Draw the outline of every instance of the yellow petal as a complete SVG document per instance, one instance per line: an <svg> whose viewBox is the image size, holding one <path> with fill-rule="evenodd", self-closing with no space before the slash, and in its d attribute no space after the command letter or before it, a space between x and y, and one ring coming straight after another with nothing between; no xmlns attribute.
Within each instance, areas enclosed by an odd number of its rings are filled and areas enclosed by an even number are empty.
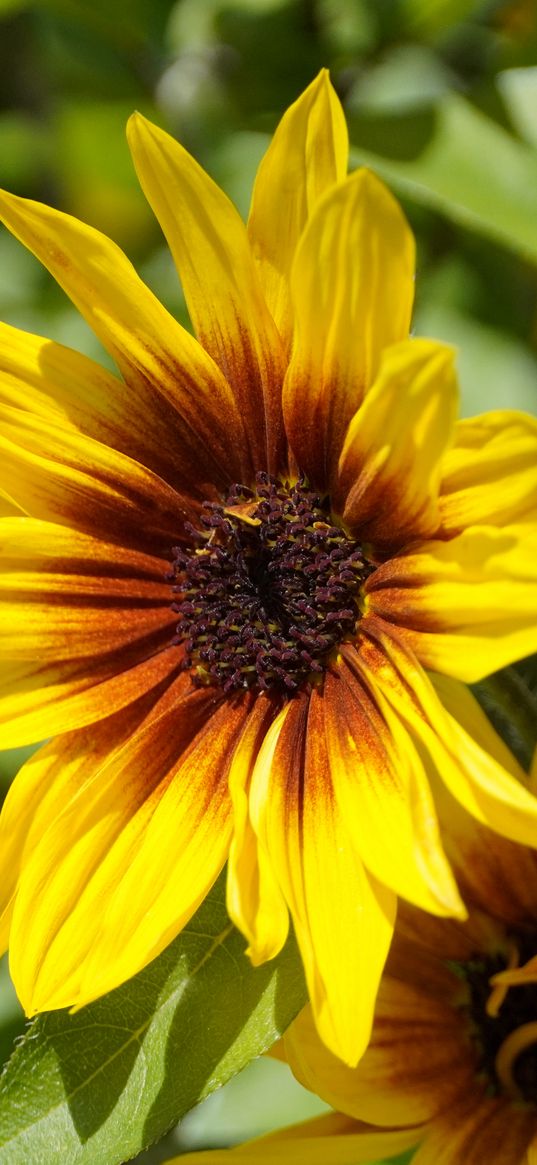
<svg viewBox="0 0 537 1165"><path fill-rule="evenodd" d="M434 783L435 800L441 820L445 846L466 903L503 921L509 929L524 927L528 918L537 914L537 855L535 851L508 840L482 824L462 808L443 783L437 779ZM431 680L443 706L477 744L524 787L529 787L525 774L511 752L495 731L474 697L464 685L454 680L432 675Z"/></svg>
<svg viewBox="0 0 537 1165"><path fill-rule="evenodd" d="M295 1165L306 1162L310 1165L358 1165L399 1153L416 1143L420 1133L419 1129L402 1129L380 1130L361 1122L353 1121L337 1113L319 1117L297 1125L281 1129L264 1137L230 1149L205 1151L185 1155L170 1161L167 1165L229 1165L236 1160L242 1165Z"/></svg>
<svg viewBox="0 0 537 1165"><path fill-rule="evenodd" d="M473 682L537 649L537 530L534 523L527 526L508 526L504 529L473 527L448 541L434 541L418 544L382 565L369 579L366 585L369 609L397 627L401 635L425 667L467 682Z"/></svg>
<svg viewBox="0 0 537 1165"><path fill-rule="evenodd" d="M362 405L350 422L340 460L336 507L339 499L345 523L352 528L359 528L361 540L402 545L411 538L425 537L435 532L441 523L438 501L442 456L451 441L457 408L458 393L453 349L434 341L417 339L404 341L387 349L383 354L379 374Z"/></svg>
<svg viewBox="0 0 537 1165"><path fill-rule="evenodd" d="M20 508L18 505L6 496L0 494L0 518L18 516L22 516L24 512Z"/></svg>
<svg viewBox="0 0 537 1165"><path fill-rule="evenodd" d="M362 642L360 652L360 668L369 670L370 682L377 685L408 729L424 755L424 762L430 764L433 778L439 776L459 803L479 821L506 837L535 848L537 844L537 798L474 740L464 728L441 704L430 681L415 658L393 633L371 620L367 624L369 634L375 637L376 642Z"/></svg>
<svg viewBox="0 0 537 1165"><path fill-rule="evenodd" d="M484 1095L484 1087L476 1084L474 1089L461 1096L458 1104L453 1106L435 1121L413 1160L412 1165L483 1165L526 1165L525 1149L534 1136L535 1114L530 1106L515 1106L508 1097L495 1098Z"/></svg>
<svg viewBox="0 0 537 1165"><path fill-rule="evenodd" d="M289 440L299 465L313 483L324 486L334 478L348 424L377 375L383 349L407 337L413 298L414 241L400 208L383 184L367 170L360 170L328 191L319 201L308 222L297 247L291 275L291 288L295 327L292 356L284 387L284 415Z"/></svg>
<svg viewBox="0 0 537 1165"><path fill-rule="evenodd" d="M48 661L53 665L60 660L95 658L145 641L146 648L153 642L162 643L162 631L171 640L177 619L170 607L170 587L165 578L165 565L162 560L106 543L59 526L26 518L5 518L0 521L0 651L3 659Z"/></svg>
<svg viewBox="0 0 537 1165"><path fill-rule="evenodd" d="M316 706L322 713L328 747L327 752L335 794L357 850L368 870L394 892L424 909L442 915L464 916L465 912L452 874L443 852L433 800L422 763L408 736L379 693L373 699L367 688L342 660L336 672L325 676L323 701Z"/></svg>
<svg viewBox="0 0 537 1165"><path fill-rule="evenodd" d="M180 275L190 315L199 340L221 369L232 387L244 426L243 438L250 450L252 466L276 471L283 466L283 432L281 416L281 386L283 371L283 352L279 336L264 299L249 247L245 225L227 197L180 144L137 112L128 123L128 140L141 185L164 231Z"/></svg>
<svg viewBox="0 0 537 1165"><path fill-rule="evenodd" d="M86 436L30 414L19 408L0 405L0 455L3 475L13 500L32 517L69 525L108 540L117 540L124 545L152 550L169 556L171 547L181 540L185 518L194 516L191 505L185 510L182 497L159 477L130 458Z"/></svg>
<svg viewBox="0 0 537 1165"><path fill-rule="evenodd" d="M253 826L269 857L275 875L292 914L317 1027L327 1046L348 1063L356 1063L364 1050L370 1034L375 995L390 942L395 912L395 897L364 869L335 799L326 752L326 741L316 729L317 719L310 716L310 705L323 698L314 691L310 696L297 697L285 707L266 734L252 777L251 810Z"/></svg>
<svg viewBox="0 0 537 1165"><path fill-rule="evenodd" d="M181 457L180 434L181 419L171 402L141 378L127 390L121 380L92 360L59 344L0 322L0 404L23 408L35 417L92 438L117 450L152 470L172 486L179 488L185 484L184 474L179 464Z"/></svg>
<svg viewBox="0 0 537 1165"><path fill-rule="evenodd" d="M410 982L401 981L385 972L378 993L372 1036L369 1045L357 1067L349 1069L324 1046L315 1029L309 1005L304 1009L283 1036L285 1055L299 1081L325 1101L348 1115L380 1126L409 1125L419 1126L444 1108L460 1083L461 1073L468 1078L472 1069L471 1059L463 1054L464 1042L456 1025L452 1006L438 1000ZM452 977L452 991L456 990L456 980Z"/></svg>
<svg viewBox="0 0 537 1165"><path fill-rule="evenodd" d="M182 483L194 483L205 480L227 486L230 480L245 480L244 476L251 468L243 453L248 450L242 419L230 389L220 371L196 341L169 314L139 278L129 261L119 248L98 231L61 212L38 203L0 192L0 220L47 266L116 361L129 388L140 400L152 396L151 410L159 411L163 405L167 417L173 407L175 440L181 451Z"/></svg>
<svg viewBox="0 0 537 1165"><path fill-rule="evenodd" d="M510 410L500 410L457 422L454 445L445 455L442 467L441 506L443 530L450 535L458 533L470 525L481 524L503 525L521 520L526 514L535 514L537 507L537 420L531 416Z"/></svg>
<svg viewBox="0 0 537 1165"><path fill-rule="evenodd" d="M11 920L14 895L20 872L48 827L74 797L87 778L88 773L99 768L141 725L147 715L155 714L157 699L153 691L89 729L64 734L43 746L27 760L17 774L6 796L0 818L0 930L6 946ZM177 682L167 689L170 695L177 690ZM182 676L178 684L185 686Z"/></svg>
<svg viewBox="0 0 537 1165"><path fill-rule="evenodd" d="M67 732L96 722L127 706L172 677L180 666L181 656L178 648L148 645L143 640L132 648L83 659L54 661L35 659L28 661L3 661L0 678L0 748L6 749L40 741L57 733Z"/></svg>
<svg viewBox="0 0 537 1165"><path fill-rule="evenodd" d="M214 707L214 693L199 690L186 695L175 707L154 717L122 747L88 775L86 782L44 833L21 874L13 913L11 940L12 975L21 1000L28 1013L72 1005L80 1006L115 987L141 969L171 941L193 914L224 863L229 845L231 808L227 788L227 769L234 743L241 730L250 705L248 697Z"/></svg>
<svg viewBox="0 0 537 1165"><path fill-rule="evenodd" d="M325 191L345 177L348 163L348 136L343 110L330 81L328 71L324 68L283 116L257 172L248 224L248 232L254 258L257 264L266 299L287 351L290 347L292 332L292 315L289 291L290 270L299 238L316 204Z"/></svg>
<svg viewBox="0 0 537 1165"><path fill-rule="evenodd" d="M287 907L271 867L270 860L258 840L252 827L249 810L249 798L252 772L263 740L275 714L273 704L261 695L257 700L233 755L229 773L229 785L233 808L233 833L228 862L227 891L227 906L229 915L248 940L249 946L247 952L256 966L273 957L282 949L288 934L289 918Z"/></svg>

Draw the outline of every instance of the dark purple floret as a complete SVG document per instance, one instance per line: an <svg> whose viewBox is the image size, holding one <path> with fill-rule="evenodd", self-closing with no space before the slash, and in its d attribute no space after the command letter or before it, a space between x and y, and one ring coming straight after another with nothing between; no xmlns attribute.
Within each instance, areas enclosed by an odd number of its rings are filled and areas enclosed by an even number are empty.
<svg viewBox="0 0 537 1165"><path fill-rule="evenodd" d="M196 683L221 685L225 691L241 688L279 689L290 694L322 672L329 654L344 639L352 636L360 616L360 590L372 568L359 545L331 522L329 512L320 495L308 488L303 480L289 486L265 474L257 474L255 490L236 484L223 504L205 503L200 530L190 526L191 549L174 549L173 580L177 599L172 607L178 612L177 641L186 645L185 667L191 668Z"/></svg>

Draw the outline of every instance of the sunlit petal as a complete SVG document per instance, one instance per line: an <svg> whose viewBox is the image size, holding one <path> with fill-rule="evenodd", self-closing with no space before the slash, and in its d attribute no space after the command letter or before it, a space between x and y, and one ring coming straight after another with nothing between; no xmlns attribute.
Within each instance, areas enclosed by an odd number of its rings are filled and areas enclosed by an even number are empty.
<svg viewBox="0 0 537 1165"><path fill-rule="evenodd" d="M182 453L180 436L175 427L180 421L172 402L156 392L155 388L141 378L127 390L123 381L89 358L57 343L0 322L0 404L24 409L32 416L65 428L76 434L84 434L128 456L154 472L171 485L181 489L186 480L178 462Z"/></svg>
<svg viewBox="0 0 537 1165"><path fill-rule="evenodd" d="M433 341L415 339L393 345L384 352L378 376L362 405L350 422L340 459L336 498L341 506L344 521L350 528L359 530L362 541L395 546L435 533L440 523L438 500L442 455L451 442L458 396L453 349Z"/></svg>
<svg viewBox="0 0 537 1165"><path fill-rule="evenodd" d="M452 535L460 532L470 525L491 524L502 526L537 511L537 420L531 416L510 410L500 410L460 421L456 424L454 445L443 458L440 504L443 530Z"/></svg>
<svg viewBox="0 0 537 1165"><path fill-rule="evenodd" d="M0 454L12 500L33 517L68 525L108 540L116 540L124 545L168 553L172 545L182 539L185 518L194 516L189 502L185 506L183 498L159 477L130 458L95 440L47 420L32 416L23 409L0 405Z"/></svg>
<svg viewBox="0 0 537 1165"><path fill-rule="evenodd" d="M371 576L366 585L370 609L398 627L400 634L426 668L472 683L537 649L537 530L533 524L502 528L473 527L450 540L418 543L385 563Z"/></svg>
<svg viewBox="0 0 537 1165"><path fill-rule="evenodd" d="M281 385L284 367L280 338L265 301L248 242L245 225L227 197L180 144L137 112L129 121L128 138L140 182L166 236L180 275L190 315L200 342L219 366L232 387L243 425L242 440L250 451L250 466L277 471L283 467L283 432L281 414Z"/></svg>
<svg viewBox="0 0 537 1165"><path fill-rule="evenodd" d="M445 783L451 793L477 820L506 837L531 847L537 847L537 798L474 740L459 721L450 715L437 696L431 683L417 661L389 630L371 620L368 624L368 633L375 638L362 644L360 655L361 667L369 671L372 682L376 682L424 754L424 760Z"/></svg>
<svg viewBox="0 0 537 1165"><path fill-rule="evenodd" d="M289 916L287 907L264 847L258 840L252 826L249 809L251 778L262 743L277 710L265 697L259 697L235 749L229 772L229 785L233 808L233 833L228 862L227 893L227 905L230 916L249 941L248 954L255 966L275 956L284 945L289 930Z"/></svg>
<svg viewBox="0 0 537 1165"><path fill-rule="evenodd" d="M289 294L289 279L293 259L300 236L316 204L324 192L346 176L348 157L348 136L343 110L330 82L328 73L324 68L282 117L258 170L254 186L248 229L253 255L258 267L265 297L286 348L290 347L292 332L292 312Z"/></svg>
<svg viewBox="0 0 537 1165"><path fill-rule="evenodd" d="M151 408L159 412L164 400L168 417L173 406L176 448L182 449L182 484L226 483L248 467L241 458L244 444L242 420L230 388L215 364L197 342L179 325L138 277L132 265L117 246L98 231L55 209L2 192L0 196L0 217L10 229L48 268L73 301L118 364L130 391L143 400L149 386L153 399Z"/></svg>
<svg viewBox="0 0 537 1165"><path fill-rule="evenodd" d="M395 718L381 712L382 698L373 699L365 683L342 661L335 674L328 673L325 679L323 701L319 705L327 741L327 755L335 794L357 850L368 870L397 894L434 913L461 915L464 911L451 870L444 856L433 800L421 761Z"/></svg>
<svg viewBox="0 0 537 1165"><path fill-rule="evenodd" d="M14 909L10 947L13 978L27 1012L87 1002L127 979L159 953L190 918L224 864L229 844L231 809L227 788L227 765L250 704L249 700L215 708L213 694L198 690L169 711L156 716L91 773L83 787L45 831L20 876ZM31 907L39 900L39 912Z"/></svg>
<svg viewBox="0 0 537 1165"><path fill-rule="evenodd" d="M361 169L327 192L318 202L297 246L291 277L291 293L296 325L291 360L284 387L284 416L290 444L300 466L313 483L324 486L334 479L348 424L377 375L383 348L407 337L413 297L414 240L399 207L384 185L368 171Z"/></svg>
<svg viewBox="0 0 537 1165"><path fill-rule="evenodd" d="M348 1063L356 1063L365 1048L370 1032L375 994L391 937L395 910L395 896L364 869L335 799L324 737L319 730L317 705L323 698L314 691L310 697L299 698L288 704L267 734L252 777L251 810L254 828L271 861L276 876L292 915L318 1029L327 1046ZM355 1004L357 995L361 1001L360 1009Z"/></svg>

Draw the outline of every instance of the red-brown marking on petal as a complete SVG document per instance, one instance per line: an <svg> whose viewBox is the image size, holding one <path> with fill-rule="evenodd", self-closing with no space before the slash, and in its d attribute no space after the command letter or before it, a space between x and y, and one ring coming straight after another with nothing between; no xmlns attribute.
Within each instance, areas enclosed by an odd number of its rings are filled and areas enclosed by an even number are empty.
<svg viewBox="0 0 537 1165"><path fill-rule="evenodd" d="M479 1087L476 1082L473 1089L462 1089L457 1102L449 1106L443 1114L435 1119L424 1141L413 1160L413 1165L492 1165L524 1165L524 1154L535 1133L535 1113L533 1109L518 1107L503 1099L487 1097L483 1086Z"/></svg>

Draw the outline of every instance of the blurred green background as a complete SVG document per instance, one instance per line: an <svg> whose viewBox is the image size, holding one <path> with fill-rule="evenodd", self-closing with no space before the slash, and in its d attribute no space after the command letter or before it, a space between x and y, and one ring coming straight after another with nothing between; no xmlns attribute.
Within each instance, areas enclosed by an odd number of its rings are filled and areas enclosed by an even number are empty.
<svg viewBox="0 0 537 1165"><path fill-rule="evenodd" d="M353 165L364 161L385 178L400 197L419 241L415 332L451 341L458 347L464 414L500 407L523 408L537 414L537 6L534 0L487 3L464 0L174 0L0 0L0 184L15 192L55 204L113 236L168 307L185 321L184 303L163 239L137 184L125 140L125 120L135 107L179 137L246 213L255 169L281 113L323 66L328 66L349 118ZM262 1061L212 1097L158 1147L139 1158L149 1165L185 1148L229 1143L322 1110L320 1104L291 1080L282 1064ZM69 344L107 362L102 349L52 280L6 231L0 235L0 316L9 322ZM0 978L0 1054L5 1059L23 1023L4 966ZM20 752L0 756L0 775L4 792L24 755Z"/></svg>

